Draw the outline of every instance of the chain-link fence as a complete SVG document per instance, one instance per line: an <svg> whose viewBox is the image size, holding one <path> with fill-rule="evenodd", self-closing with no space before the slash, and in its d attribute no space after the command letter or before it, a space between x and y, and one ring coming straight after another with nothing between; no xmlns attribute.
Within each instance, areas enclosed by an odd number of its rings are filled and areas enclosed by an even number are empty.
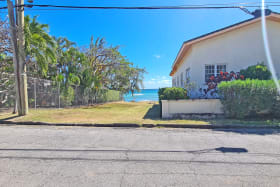
<svg viewBox="0 0 280 187"><path fill-rule="evenodd" d="M61 85L59 82L43 79L31 77L28 77L27 81L28 85L28 99L29 107L34 109L41 108L58 108L76 106L88 105L98 103L102 103L122 100L122 95L119 91L111 90L99 90L98 92L94 92L90 90L81 88L80 86L70 86L66 87ZM16 106L15 89L15 78L13 74L2 73L4 74L0 74L0 112L6 110L12 110Z"/></svg>

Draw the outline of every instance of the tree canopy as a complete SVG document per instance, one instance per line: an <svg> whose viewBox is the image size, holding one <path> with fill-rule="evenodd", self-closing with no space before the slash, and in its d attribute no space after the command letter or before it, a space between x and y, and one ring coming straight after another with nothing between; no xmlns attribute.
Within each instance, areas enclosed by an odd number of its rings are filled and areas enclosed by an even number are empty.
<svg viewBox="0 0 280 187"><path fill-rule="evenodd" d="M130 92L133 94L136 90L143 88L143 81L146 70L141 68L136 67L126 57L121 54L119 46L108 45L105 38L97 38L91 37L88 46L78 47L76 43L69 40L65 37L58 37L49 35L49 25L45 24L39 23L36 15L32 18L26 15L24 28L25 44L25 50L28 76L45 79L53 80L60 84L62 90L65 97L72 97L74 89L79 86L83 94L90 94L93 98L102 90L107 89L120 91L122 94ZM12 53L9 37L8 26L6 21L0 21L0 72L13 72Z"/></svg>

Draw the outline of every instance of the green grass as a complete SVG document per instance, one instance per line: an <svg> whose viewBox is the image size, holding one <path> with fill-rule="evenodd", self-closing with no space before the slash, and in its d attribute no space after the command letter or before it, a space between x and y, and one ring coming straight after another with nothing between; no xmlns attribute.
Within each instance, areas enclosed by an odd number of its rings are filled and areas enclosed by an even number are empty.
<svg viewBox="0 0 280 187"><path fill-rule="evenodd" d="M36 109L38 110L30 109L29 115L22 117L18 117L9 113L0 113L0 120L19 121L49 122L50 123L84 123L103 124L122 123L145 124L189 124L206 125L210 124L227 125L265 125L280 125L280 121L278 120L267 121L255 120L248 121L223 119L219 120L162 120L159 115L160 111L158 103L144 102L137 102L139 103L131 102L128 103L124 102L113 102L115 103L110 103L93 106L83 107L77 108L55 109Z"/></svg>

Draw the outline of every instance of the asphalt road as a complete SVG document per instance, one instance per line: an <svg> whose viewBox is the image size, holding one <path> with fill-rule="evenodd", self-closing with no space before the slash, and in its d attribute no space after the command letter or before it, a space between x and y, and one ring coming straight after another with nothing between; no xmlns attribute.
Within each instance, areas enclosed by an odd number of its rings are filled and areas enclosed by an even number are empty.
<svg viewBox="0 0 280 187"><path fill-rule="evenodd" d="M183 129L151 129L105 128L36 127L14 126L0 126L0 186L106 186L110 187L117 186L255 186L280 186L280 130L205 130Z"/></svg>

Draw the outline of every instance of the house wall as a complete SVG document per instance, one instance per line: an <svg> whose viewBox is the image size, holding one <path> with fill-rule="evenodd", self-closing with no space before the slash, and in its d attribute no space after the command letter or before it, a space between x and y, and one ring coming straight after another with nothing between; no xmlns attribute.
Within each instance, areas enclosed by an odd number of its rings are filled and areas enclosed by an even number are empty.
<svg viewBox="0 0 280 187"><path fill-rule="evenodd" d="M185 79L185 73L184 73L187 68L190 68L190 81L195 83L197 85L197 89L205 84L205 64L227 64L227 72L233 71L238 72L243 69L251 65L255 65L259 62L264 62L266 65L266 58L264 50L261 25L261 21L247 26L221 35L210 39L205 40L193 45L191 52L187 54L177 72L171 78L180 77L182 71ZM267 27L270 46L274 64L279 78L280 72L280 23L275 21L267 20Z"/></svg>

